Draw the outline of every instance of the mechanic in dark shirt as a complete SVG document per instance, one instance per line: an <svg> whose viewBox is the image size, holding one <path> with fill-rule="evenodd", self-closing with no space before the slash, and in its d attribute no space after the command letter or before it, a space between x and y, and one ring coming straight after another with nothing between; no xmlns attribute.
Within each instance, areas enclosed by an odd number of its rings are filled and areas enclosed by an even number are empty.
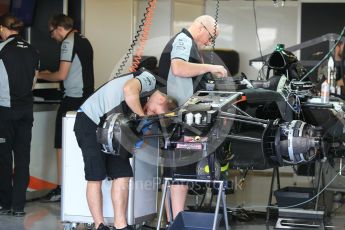
<svg viewBox="0 0 345 230"><path fill-rule="evenodd" d="M0 35L3 41L0 45L0 176L1 180L0 187L0 215L8 215L21 216L25 215L24 208L26 200L26 192L29 182L30 147L32 134L33 118L33 96L32 91L36 75L39 68L39 56L37 51L28 43L22 39L19 33L24 28L24 22L11 15L4 15L0 21Z"/></svg>
<svg viewBox="0 0 345 230"><path fill-rule="evenodd" d="M60 186L61 182L61 164L62 132L62 117L69 111L77 110L86 98L91 95L94 90L94 80L93 57L93 49L89 41L83 36L73 29L73 19L63 14L58 14L51 18L48 23L49 31L52 38L61 43L60 63L59 70L55 72L45 71L41 71L38 76L38 79L43 79L49 81L63 81L64 92L64 96L57 113L55 131L55 147L57 150L57 166L58 184L57 188L53 190L45 197L45 201L52 202L60 201L61 197L61 190Z"/></svg>

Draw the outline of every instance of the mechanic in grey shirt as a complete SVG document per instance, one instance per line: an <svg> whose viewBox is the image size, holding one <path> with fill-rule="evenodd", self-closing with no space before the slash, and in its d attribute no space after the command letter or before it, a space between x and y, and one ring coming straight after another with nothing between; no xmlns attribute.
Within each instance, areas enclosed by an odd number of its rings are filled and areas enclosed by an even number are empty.
<svg viewBox="0 0 345 230"><path fill-rule="evenodd" d="M83 102L94 90L93 50L90 41L73 29L73 19L63 14L58 14L51 18L48 23L49 31L52 38L61 43L60 60L59 70L55 72L45 71L41 71L38 76L39 79L43 79L49 81L63 81L64 95L57 113L55 129L55 147L57 150L57 162L58 186L47 195L44 200L48 202L52 202L59 201L61 197L61 190L60 186L61 182L61 158L62 136L62 117L69 111L77 110Z"/></svg>
<svg viewBox="0 0 345 230"><path fill-rule="evenodd" d="M97 90L83 103L77 115L74 129L78 144L82 151L85 167L85 178L87 181L87 189L86 194L89 207L91 213L97 230L110 229L103 224L104 219L102 209L102 190L101 192L102 180L107 178L112 180L111 197L115 212L114 229L130 229L127 225L126 216L129 180L133 175L132 169L128 158L122 156L129 155L130 149L120 148L120 156L103 153L101 150L101 145L97 143L96 132L98 126L106 116L114 111L117 113L122 113L127 116L134 113L140 116L161 114L176 108L176 101L159 91L154 91L156 83L155 77L149 72L145 70L127 74L111 80L106 83ZM145 104L143 108L141 104Z"/></svg>
<svg viewBox="0 0 345 230"><path fill-rule="evenodd" d="M210 45L215 38L214 34L215 26L215 19L208 15L204 15L195 19L191 26L187 29L184 29L170 40L164 49L161 55L159 65L159 76L163 78L167 79L167 94L175 98L180 106L186 102L197 90L206 90L201 87L203 81L205 81L203 74L209 72L218 77L224 77L228 76L227 71L224 66L220 65L204 64L199 51L205 47ZM173 217L175 219L178 213L184 210L184 207L188 189L188 185L173 184L171 187L171 194ZM163 177L173 177L173 173L187 176L196 174L196 169L195 171L196 163L184 166L176 167L175 172L170 168L165 167ZM167 218L169 221L169 210L167 210ZM220 33L217 27L216 36Z"/></svg>
<svg viewBox="0 0 345 230"><path fill-rule="evenodd" d="M210 45L215 38L213 34L214 30L215 20L210 16L204 15L197 18L188 29L184 29L176 35L168 42L161 55L159 63L159 76L167 80L167 91L168 95L174 97L178 102L180 106L185 102L197 91L202 89L202 82L206 80L202 75L209 72L218 77L227 77L227 70L221 65L204 64L199 51L205 47ZM219 32L217 28L217 36Z"/></svg>

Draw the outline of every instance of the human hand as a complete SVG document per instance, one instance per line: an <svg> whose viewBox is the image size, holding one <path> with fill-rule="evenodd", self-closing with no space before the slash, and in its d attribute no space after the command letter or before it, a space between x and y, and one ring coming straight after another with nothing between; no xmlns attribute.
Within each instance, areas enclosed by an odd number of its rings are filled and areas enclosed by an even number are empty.
<svg viewBox="0 0 345 230"><path fill-rule="evenodd" d="M144 119L145 120L141 120L137 128L137 131L141 133L143 136L152 134L151 127L152 129L152 122L148 120ZM146 142L142 139L141 139L135 143L134 148L136 149L140 149L145 143Z"/></svg>
<svg viewBox="0 0 345 230"><path fill-rule="evenodd" d="M151 133L152 123L152 121L144 119L142 120L141 120L136 129L138 133L141 133L142 135L146 135Z"/></svg>
<svg viewBox="0 0 345 230"><path fill-rule="evenodd" d="M134 149L140 149L144 144L145 143L143 139L141 139L135 143Z"/></svg>
<svg viewBox="0 0 345 230"><path fill-rule="evenodd" d="M225 66L219 65L212 65L211 71L210 71L214 76L219 77L225 77L229 74L227 74L227 70L223 67Z"/></svg>
<svg viewBox="0 0 345 230"><path fill-rule="evenodd" d="M43 75L48 74L50 74L52 72L48 70L41 70L43 71L39 71L37 75L37 79L43 79Z"/></svg>

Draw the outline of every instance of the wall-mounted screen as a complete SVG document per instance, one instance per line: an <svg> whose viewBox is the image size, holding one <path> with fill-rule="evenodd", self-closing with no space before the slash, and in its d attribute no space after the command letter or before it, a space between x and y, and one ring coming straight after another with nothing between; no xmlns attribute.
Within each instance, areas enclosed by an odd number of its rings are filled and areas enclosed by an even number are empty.
<svg viewBox="0 0 345 230"><path fill-rule="evenodd" d="M11 13L20 19L24 22L26 26L31 26L33 22L34 16L35 7L36 3L36 0L12 0L11 9Z"/></svg>

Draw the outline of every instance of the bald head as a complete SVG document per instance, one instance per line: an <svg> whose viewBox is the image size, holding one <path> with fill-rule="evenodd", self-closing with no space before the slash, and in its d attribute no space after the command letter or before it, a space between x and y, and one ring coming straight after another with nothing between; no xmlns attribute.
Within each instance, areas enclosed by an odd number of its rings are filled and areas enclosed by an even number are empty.
<svg viewBox="0 0 345 230"><path fill-rule="evenodd" d="M214 29L215 23L215 19L212 17L208 15L204 15L200 16L194 20L193 24L198 24L202 23L203 24L208 28L210 27L211 28L213 27Z"/></svg>
<svg viewBox="0 0 345 230"><path fill-rule="evenodd" d="M197 17L192 24L188 29L188 30L192 35L195 41L201 45L209 45L211 44L213 39L219 35L219 29L217 24L216 29L216 34L215 31L215 27L216 23L214 18L208 15L203 15L198 17Z"/></svg>

